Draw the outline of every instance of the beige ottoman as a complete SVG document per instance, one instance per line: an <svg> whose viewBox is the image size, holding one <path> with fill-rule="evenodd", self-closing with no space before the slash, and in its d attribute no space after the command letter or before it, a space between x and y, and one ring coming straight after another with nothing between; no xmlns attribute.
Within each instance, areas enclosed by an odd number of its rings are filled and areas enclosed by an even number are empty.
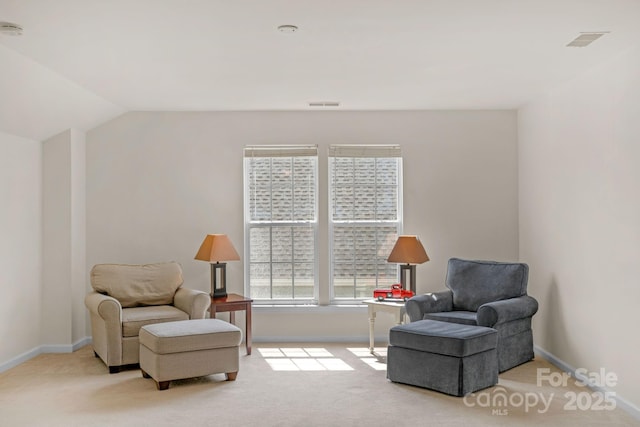
<svg viewBox="0 0 640 427"><path fill-rule="evenodd" d="M177 321L146 325L141 328L139 333L140 351L140 366L143 377L155 379L158 390L166 390L171 380L189 378L209 375L217 373L225 373L229 381L235 380L239 367L239 348L242 338L242 333L239 328L227 322L216 319L198 319Z"/></svg>

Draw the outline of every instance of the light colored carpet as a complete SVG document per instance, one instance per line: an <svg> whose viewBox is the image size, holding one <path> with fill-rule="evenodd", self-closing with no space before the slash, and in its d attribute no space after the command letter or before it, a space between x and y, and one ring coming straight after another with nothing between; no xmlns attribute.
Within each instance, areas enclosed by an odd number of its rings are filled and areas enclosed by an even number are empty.
<svg viewBox="0 0 640 427"><path fill-rule="evenodd" d="M537 386L538 369L558 370L543 360L537 359L502 374L498 385L466 398L458 398L423 389L389 382L386 378L384 348L377 349L378 358L371 357L363 344L254 344L253 355L246 356L242 347L240 370L236 382L226 382L223 375L176 381L165 391L157 391L153 380L142 378L139 370L129 370L110 375L102 362L94 356L90 345L72 354L43 354L0 375L0 426L337 426L462 426L539 425L544 423L551 426L638 426L638 422L621 409L597 409L596 400L589 389L577 387L572 380L564 387L553 387L546 383ZM583 408L572 409L571 399L578 395ZM501 396L506 398L507 406L502 405ZM541 398L551 403L546 407Z"/></svg>

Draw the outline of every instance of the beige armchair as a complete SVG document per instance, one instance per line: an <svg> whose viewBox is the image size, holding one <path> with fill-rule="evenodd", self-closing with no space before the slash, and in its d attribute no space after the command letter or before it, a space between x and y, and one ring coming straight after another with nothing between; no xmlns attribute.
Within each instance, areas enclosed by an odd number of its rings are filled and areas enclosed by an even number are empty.
<svg viewBox="0 0 640 427"><path fill-rule="evenodd" d="M139 347L138 334L141 327L145 325L180 320L204 318L212 300L208 293L182 287L183 281L181 265L175 262L138 265L110 264L98 264L91 269L91 283L93 291L86 296L85 303L91 317L92 339L95 355L101 358L108 367L110 373L118 373L122 366L139 364Z"/></svg>

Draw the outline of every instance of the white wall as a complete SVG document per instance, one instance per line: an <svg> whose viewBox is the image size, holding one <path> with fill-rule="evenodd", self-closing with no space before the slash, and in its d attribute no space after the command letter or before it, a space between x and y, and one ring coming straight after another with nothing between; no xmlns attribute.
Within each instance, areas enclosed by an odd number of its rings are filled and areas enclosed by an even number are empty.
<svg viewBox="0 0 640 427"><path fill-rule="evenodd" d="M0 235L0 295L0 366L6 364L39 346L40 342L41 297L40 293L41 271L41 238L42 152L41 143L1 132L0 133Z"/></svg>
<svg viewBox="0 0 640 427"><path fill-rule="evenodd" d="M70 138L69 143L71 147L71 175L70 190L71 198L69 207L72 219L70 228L71 240L70 266L71 284L72 318L72 343L76 344L90 335L90 320L83 300L90 288L88 272L86 268L86 148L85 133L72 128L69 132Z"/></svg>
<svg viewBox="0 0 640 427"><path fill-rule="evenodd" d="M42 295L43 301L42 341L47 351L70 351L72 345L87 336L86 319L86 311L83 301L88 289L87 280L85 252L85 147L84 134L76 130L68 130L43 142L43 267Z"/></svg>
<svg viewBox="0 0 640 427"><path fill-rule="evenodd" d="M640 371L637 366L640 343L636 326L640 297L637 268L640 249L640 51L636 49L559 87L519 111L520 257L531 265L530 292L540 300L540 311L534 318L535 341L538 346L574 367L596 372L603 368L618 375L619 383L613 390L640 408Z"/></svg>
<svg viewBox="0 0 640 427"><path fill-rule="evenodd" d="M242 147L249 144L318 144L320 155L320 183L321 207L326 205L326 153L330 143L354 144L397 143L402 145L404 161L404 232L421 236L431 261L418 266L418 292L442 289L448 258L454 256L487 259L518 260L517 213L517 136L516 113L508 111L424 112L312 112L128 113L87 133L87 268L102 262L142 263L169 260L179 261L184 267L186 286L208 291L209 266L193 258L206 233L227 233L239 251L243 253L243 196ZM293 337L297 338L332 337L336 339L363 338L368 335L365 308L354 313L331 312L332 322L319 321L316 314L256 311L253 324L256 338ZM328 282L326 208L321 208L320 281ZM243 262L228 264L228 286L232 292L243 292ZM385 315L380 315L380 331L384 330Z"/></svg>

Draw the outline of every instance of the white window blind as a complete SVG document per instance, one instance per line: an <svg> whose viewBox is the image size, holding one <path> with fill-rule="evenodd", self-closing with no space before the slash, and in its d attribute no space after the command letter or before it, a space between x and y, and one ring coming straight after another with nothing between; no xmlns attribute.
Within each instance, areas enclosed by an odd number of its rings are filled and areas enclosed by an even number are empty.
<svg viewBox="0 0 640 427"><path fill-rule="evenodd" d="M286 302L317 299L317 146L288 146L247 146L244 151L245 181L245 226L246 270L245 275L248 279L248 292L253 299Z"/></svg>
<svg viewBox="0 0 640 427"><path fill-rule="evenodd" d="M397 282L398 268L396 264L387 263L386 260L402 227L402 161L400 147L396 145L332 145L329 150L329 227L331 251L331 275L332 297L334 301L370 298L374 289L378 287L387 287Z"/></svg>

